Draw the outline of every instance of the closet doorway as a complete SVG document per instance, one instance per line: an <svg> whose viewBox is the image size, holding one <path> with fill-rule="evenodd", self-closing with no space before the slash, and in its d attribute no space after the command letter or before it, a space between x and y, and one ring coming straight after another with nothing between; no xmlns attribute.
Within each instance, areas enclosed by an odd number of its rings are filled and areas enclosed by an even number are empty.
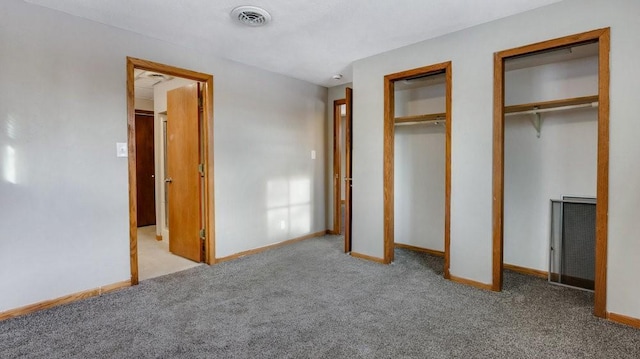
<svg viewBox="0 0 640 359"><path fill-rule="evenodd" d="M333 111L334 119L333 142L333 170L334 176L333 180L334 192L334 218L332 234L340 234L344 235L344 252L347 253L351 252L352 214L352 197L351 193L352 187L352 97L352 89L347 87L345 90L345 98L334 101Z"/></svg>
<svg viewBox="0 0 640 359"><path fill-rule="evenodd" d="M396 73L385 76L384 175L384 263L391 263L394 259L394 250L396 246L445 257L443 272L445 278L450 278L449 268L450 199L451 177L451 62L438 64ZM400 215L396 221L396 208Z"/></svg>
<svg viewBox="0 0 640 359"><path fill-rule="evenodd" d="M493 259L492 290L501 291L503 284L502 275L504 267L539 276L547 276L551 257L555 249L549 238L550 201L564 197L596 197L594 233L595 240L588 251L593 251L594 315L606 318L606 260L607 244L609 112L609 29L601 29L495 53L493 147Z"/></svg>
<svg viewBox="0 0 640 359"><path fill-rule="evenodd" d="M145 159L136 157L136 142L137 136L135 116L136 101L135 94L135 83L136 75L145 72L171 77L186 83L175 83L166 88L161 96L167 107L165 111L155 113L162 125L163 131L173 135L161 138L166 150L160 151L156 148L156 158L163 166L156 166L156 186L163 189L168 198L165 211L157 210L159 223L171 223L172 236L169 240L168 246L174 254L191 259L192 261L213 264L214 256L213 171L213 165L209 158L211 141L210 134L213 123L212 101L213 76L148 61L127 57L128 158L129 172L130 253L131 269L131 281L133 285L138 284L140 277L138 251L141 243L138 242L138 170L138 161ZM156 191L156 197L166 198L158 193L164 191ZM151 237L152 233L140 232ZM161 232L160 239L166 234ZM163 168L167 171L158 171Z"/></svg>

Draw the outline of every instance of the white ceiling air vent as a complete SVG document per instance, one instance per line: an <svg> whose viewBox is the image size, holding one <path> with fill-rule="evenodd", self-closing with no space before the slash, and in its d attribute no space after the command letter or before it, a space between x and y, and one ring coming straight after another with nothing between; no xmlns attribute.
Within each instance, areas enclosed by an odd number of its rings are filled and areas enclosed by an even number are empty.
<svg viewBox="0 0 640 359"><path fill-rule="evenodd" d="M145 77L157 79L163 81L167 79L167 76L163 74L151 72L147 72L145 75Z"/></svg>
<svg viewBox="0 0 640 359"><path fill-rule="evenodd" d="M242 24L247 26L256 27L263 26L267 24L271 21L271 15L265 10L261 8L254 6L241 6L234 8L231 12L231 17L238 22Z"/></svg>

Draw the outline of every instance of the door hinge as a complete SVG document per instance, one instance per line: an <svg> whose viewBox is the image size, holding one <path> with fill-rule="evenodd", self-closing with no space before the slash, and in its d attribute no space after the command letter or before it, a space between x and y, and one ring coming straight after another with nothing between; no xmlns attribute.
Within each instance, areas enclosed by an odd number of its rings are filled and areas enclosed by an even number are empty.
<svg viewBox="0 0 640 359"><path fill-rule="evenodd" d="M200 231L200 262L206 262L206 246L205 231L206 230L202 229Z"/></svg>
<svg viewBox="0 0 640 359"><path fill-rule="evenodd" d="M203 176L204 178L204 165L205 164L201 163L198 166L198 170L202 178Z"/></svg>

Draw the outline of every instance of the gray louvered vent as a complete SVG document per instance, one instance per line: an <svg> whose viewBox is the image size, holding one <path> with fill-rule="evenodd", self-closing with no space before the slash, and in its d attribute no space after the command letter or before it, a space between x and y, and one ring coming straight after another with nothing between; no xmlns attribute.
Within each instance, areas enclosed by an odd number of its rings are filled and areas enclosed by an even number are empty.
<svg viewBox="0 0 640 359"><path fill-rule="evenodd" d="M594 290L595 266L595 229L596 199L587 197L565 197L561 200L552 200L551 237L549 281L556 283L589 290Z"/></svg>
<svg viewBox="0 0 640 359"><path fill-rule="evenodd" d="M241 24L253 27L263 26L270 22L271 18L270 14L265 10L261 8L253 6L240 6L233 9L231 13L231 17Z"/></svg>

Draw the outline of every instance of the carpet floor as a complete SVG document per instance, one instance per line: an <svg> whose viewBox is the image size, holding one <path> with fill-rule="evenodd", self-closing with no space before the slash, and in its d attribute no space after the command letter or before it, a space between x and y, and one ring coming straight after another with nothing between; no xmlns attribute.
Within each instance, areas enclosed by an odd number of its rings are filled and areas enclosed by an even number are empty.
<svg viewBox="0 0 640 359"><path fill-rule="evenodd" d="M544 280L506 272L503 292L492 293L442 279L442 259L406 250L396 250L396 263L387 266L357 259L341 253L342 237L327 235L214 266L202 266L153 279L120 291L0 322L0 358L416 358L640 358L640 331L592 316L592 293L550 285Z"/></svg>

